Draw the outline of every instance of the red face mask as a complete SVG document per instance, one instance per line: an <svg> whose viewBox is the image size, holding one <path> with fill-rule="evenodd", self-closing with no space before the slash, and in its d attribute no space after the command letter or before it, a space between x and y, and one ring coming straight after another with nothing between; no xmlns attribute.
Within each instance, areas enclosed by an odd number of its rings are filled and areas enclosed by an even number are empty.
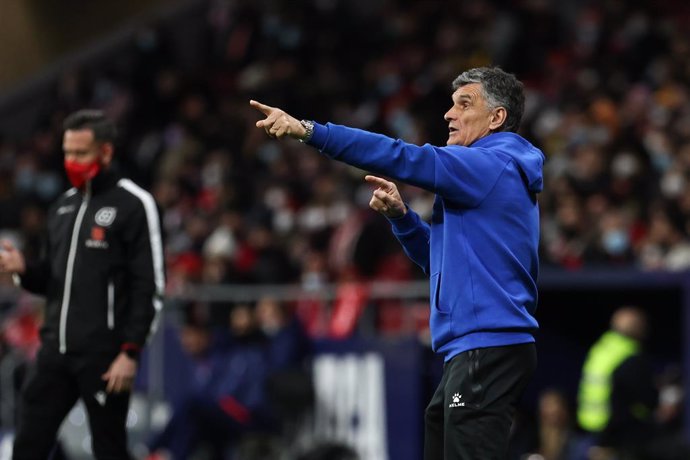
<svg viewBox="0 0 690 460"><path fill-rule="evenodd" d="M73 186L78 189L79 189L88 181L92 179L100 172L101 166L98 160L87 163L81 163L74 161L65 159L64 165L68 178Z"/></svg>

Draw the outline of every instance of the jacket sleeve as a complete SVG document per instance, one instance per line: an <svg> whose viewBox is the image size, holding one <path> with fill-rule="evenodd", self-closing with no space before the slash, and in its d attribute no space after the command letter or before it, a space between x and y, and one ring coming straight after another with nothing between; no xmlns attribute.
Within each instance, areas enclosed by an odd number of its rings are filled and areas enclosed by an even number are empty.
<svg viewBox="0 0 690 460"><path fill-rule="evenodd" d="M429 246L430 234L430 227L427 223L423 221L417 213L408 208L407 213L402 217L388 219L392 226L393 233L401 244L405 252L410 259L422 268L425 274L429 275L430 261L430 250Z"/></svg>
<svg viewBox="0 0 690 460"><path fill-rule="evenodd" d="M436 147L429 144L419 146L366 131L329 123L325 125L315 124L313 138L308 142L329 157L372 172L385 175L409 184L414 185L469 207L477 207L493 188L509 161L510 157L495 154L483 148L454 146Z"/></svg>
<svg viewBox="0 0 690 460"><path fill-rule="evenodd" d="M162 308L165 280L160 219L156 204L152 196L147 192L141 190L137 195L139 201L132 214L125 231L125 239L128 264L127 269L129 291L129 302L125 324L123 329L124 341L123 348L133 348L138 350L144 345L149 334L155 328L155 319L158 313Z"/></svg>

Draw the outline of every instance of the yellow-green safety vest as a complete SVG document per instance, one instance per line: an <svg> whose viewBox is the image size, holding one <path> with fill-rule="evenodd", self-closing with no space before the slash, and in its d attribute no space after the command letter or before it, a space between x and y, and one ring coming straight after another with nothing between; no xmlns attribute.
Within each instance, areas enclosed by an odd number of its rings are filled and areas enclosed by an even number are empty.
<svg viewBox="0 0 690 460"><path fill-rule="evenodd" d="M610 399L612 388L612 377L615 370L628 358L638 353L640 346L638 341L614 331L608 331L593 345L588 354L583 367L583 372L579 388L577 417L581 428L591 432L600 432L606 427L610 418Z"/></svg>

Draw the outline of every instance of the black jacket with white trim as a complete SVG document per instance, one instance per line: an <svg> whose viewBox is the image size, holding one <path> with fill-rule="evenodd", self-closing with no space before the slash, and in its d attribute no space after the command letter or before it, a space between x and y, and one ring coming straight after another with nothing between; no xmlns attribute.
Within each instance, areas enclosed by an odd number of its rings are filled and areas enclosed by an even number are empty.
<svg viewBox="0 0 690 460"><path fill-rule="evenodd" d="M43 258L34 264L27 261L27 270L21 277L22 286L32 292L46 296L46 312L41 334L43 346L57 349L61 352L113 352L119 350L138 350L143 346L155 323L155 317L161 308L165 281L159 212L152 195L128 179L121 178L112 170L100 172L81 192L73 188L64 193L49 210L47 240Z"/></svg>

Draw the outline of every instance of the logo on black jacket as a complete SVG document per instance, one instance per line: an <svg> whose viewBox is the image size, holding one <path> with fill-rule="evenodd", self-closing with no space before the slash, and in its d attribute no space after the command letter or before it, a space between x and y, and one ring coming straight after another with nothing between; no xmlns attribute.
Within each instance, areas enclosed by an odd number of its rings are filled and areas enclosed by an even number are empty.
<svg viewBox="0 0 690 460"><path fill-rule="evenodd" d="M95 223L103 227L108 227L114 222L117 212L116 208L112 207L103 207L96 212L95 217Z"/></svg>
<svg viewBox="0 0 690 460"><path fill-rule="evenodd" d="M63 205L58 208L56 212L57 215L62 215L74 212L77 206L73 205Z"/></svg>
<svg viewBox="0 0 690 460"><path fill-rule="evenodd" d="M91 230L91 235L90 239L86 239L85 246L89 248L102 249L108 249L109 245L106 239L106 229L102 227L98 226L94 226Z"/></svg>
<svg viewBox="0 0 690 460"><path fill-rule="evenodd" d="M466 403L462 402L461 403L462 395L463 394L455 393L452 397L452 401L449 405L449 408L464 407Z"/></svg>

